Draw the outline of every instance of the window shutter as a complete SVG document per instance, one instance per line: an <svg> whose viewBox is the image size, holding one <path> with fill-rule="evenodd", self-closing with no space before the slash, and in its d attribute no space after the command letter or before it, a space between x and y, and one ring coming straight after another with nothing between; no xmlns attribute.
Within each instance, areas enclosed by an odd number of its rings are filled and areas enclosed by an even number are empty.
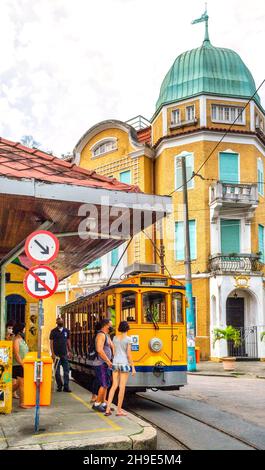
<svg viewBox="0 0 265 470"><path fill-rule="evenodd" d="M231 183L236 184L238 183L238 154L232 153L220 153L219 156L219 162L220 180L223 182Z"/></svg>
<svg viewBox="0 0 265 470"><path fill-rule="evenodd" d="M179 261L184 260L184 251L185 253L184 246L184 239L183 222L176 222L175 226L176 246L176 260Z"/></svg>
<svg viewBox="0 0 265 470"><path fill-rule="evenodd" d="M264 195L264 174L263 163L261 159L259 157L258 162L258 190L259 194Z"/></svg>
<svg viewBox="0 0 265 470"><path fill-rule="evenodd" d="M129 170L127 171L121 172L120 175L120 182L128 184L131 184L131 171Z"/></svg>
<svg viewBox="0 0 265 470"><path fill-rule="evenodd" d="M176 259L177 261L181 261L185 259L185 254L184 233L184 223L182 222L176 222L175 226L176 248ZM196 259L196 224L195 220L190 220L189 223L190 246L191 255L191 259Z"/></svg>
<svg viewBox="0 0 265 470"><path fill-rule="evenodd" d="M118 262L119 257L119 253L118 248L116 248L111 251L111 265L115 267Z"/></svg>
<svg viewBox="0 0 265 470"><path fill-rule="evenodd" d="M221 219L221 250L222 254L240 253L240 220L231 220Z"/></svg>
<svg viewBox="0 0 265 470"><path fill-rule="evenodd" d="M190 222L189 220L189 226L190 244L190 251L191 259L196 259L196 225L195 220L191 220Z"/></svg>

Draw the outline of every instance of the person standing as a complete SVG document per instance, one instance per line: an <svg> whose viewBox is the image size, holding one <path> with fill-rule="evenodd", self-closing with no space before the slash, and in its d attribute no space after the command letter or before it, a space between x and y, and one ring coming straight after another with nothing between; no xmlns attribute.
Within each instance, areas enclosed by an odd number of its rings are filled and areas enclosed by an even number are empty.
<svg viewBox="0 0 265 470"><path fill-rule="evenodd" d="M19 391L19 406L22 408L29 408L24 405L24 369L23 360L26 354L28 353L29 349L25 340L25 323L18 323L14 325L13 330L14 337L13 342L13 357L12 378L16 381L15 386L13 389L14 392L18 387Z"/></svg>
<svg viewBox="0 0 265 470"><path fill-rule="evenodd" d="M8 341L13 341L14 337L13 328L15 324L15 321L13 320L9 320L6 325L6 331L5 340Z"/></svg>
<svg viewBox="0 0 265 470"><path fill-rule="evenodd" d="M111 415L111 406L113 398L117 388L119 387L118 401L117 412L116 416L126 416L127 414L122 408L125 392L126 386L131 368L132 366L132 376L136 375L136 371L133 363L131 349L131 338L127 334L130 328L127 321L122 321L119 325L118 330L120 334L116 335L113 340L114 350L114 354L112 368L113 373L112 374L113 380L111 389L110 389L108 401L105 415L107 416Z"/></svg>
<svg viewBox="0 0 265 470"><path fill-rule="evenodd" d="M57 391L60 392L63 390L65 392L72 392L69 388L69 372L70 370L68 358L71 358L72 356L70 337L70 331L66 328L64 328L64 324L63 319L59 317L56 321L57 327L50 331L50 347L53 361L55 361L56 357L59 358L59 362L58 362L55 375L57 386ZM62 381L60 371L60 366L63 366L64 382L63 384Z"/></svg>
<svg viewBox="0 0 265 470"><path fill-rule="evenodd" d="M96 411L105 412L107 407L106 401L107 391L111 384L111 372L112 364L111 360L113 355L113 344L111 340L109 335L112 330L112 323L110 319L104 318L101 322L101 328L96 337L96 350L98 358L98 363L95 367L96 376L99 384L99 388L98 392L97 399L92 408Z"/></svg>

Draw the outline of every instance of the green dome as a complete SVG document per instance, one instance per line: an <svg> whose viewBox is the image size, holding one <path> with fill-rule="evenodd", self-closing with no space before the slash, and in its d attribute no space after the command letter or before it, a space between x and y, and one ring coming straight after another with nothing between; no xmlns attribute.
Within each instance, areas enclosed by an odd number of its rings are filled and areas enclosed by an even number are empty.
<svg viewBox="0 0 265 470"><path fill-rule="evenodd" d="M201 47L185 52L178 56L163 81L161 86L160 93L156 106L157 111L162 105L192 97L201 93L238 98L250 98L254 93L256 89L254 80L251 73L237 53L229 49L214 47L209 40L204 40ZM260 104L260 98L256 93L255 100Z"/></svg>

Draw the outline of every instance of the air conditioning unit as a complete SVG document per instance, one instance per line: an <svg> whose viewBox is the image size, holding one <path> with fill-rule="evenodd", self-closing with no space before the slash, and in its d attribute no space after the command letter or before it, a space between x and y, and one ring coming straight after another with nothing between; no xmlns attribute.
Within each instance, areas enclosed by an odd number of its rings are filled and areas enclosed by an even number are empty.
<svg viewBox="0 0 265 470"><path fill-rule="evenodd" d="M124 269L124 273L127 277L141 273L151 273L153 274L160 273L160 266L157 264L152 264L136 263L132 263L134 264L128 266Z"/></svg>

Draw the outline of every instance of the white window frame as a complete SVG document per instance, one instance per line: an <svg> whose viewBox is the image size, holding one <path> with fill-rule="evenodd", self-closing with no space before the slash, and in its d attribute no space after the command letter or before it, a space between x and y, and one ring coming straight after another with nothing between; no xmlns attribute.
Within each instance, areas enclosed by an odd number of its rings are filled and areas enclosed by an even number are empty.
<svg viewBox="0 0 265 470"><path fill-rule="evenodd" d="M181 123L181 112L180 108L177 108L171 111L171 125L176 125ZM175 116L176 114L178 117L178 118L176 121Z"/></svg>
<svg viewBox="0 0 265 470"><path fill-rule="evenodd" d="M107 137L96 142L90 149L90 150L92 153L92 158L96 158L101 157L101 156L112 152L117 150L117 138L115 137ZM106 146L107 144L111 144L110 147L105 150L104 151L104 145ZM99 149L102 148L103 150L98 153L97 152L98 148Z"/></svg>
<svg viewBox="0 0 265 470"><path fill-rule="evenodd" d="M212 122L218 122L223 123L230 124L234 122L235 116L234 117L232 116L234 109L235 111L237 110L239 115L239 112L245 107L241 106L233 106L229 105L212 103L211 106L211 118ZM243 110L243 112L241 116L242 120L241 122L236 120L235 125L245 125L245 110ZM228 112L229 119L225 119L225 113L226 113Z"/></svg>
<svg viewBox="0 0 265 470"><path fill-rule="evenodd" d="M188 105L190 106L186 106L186 122L193 122L195 119L195 105ZM192 118L188 118L189 111L187 110L189 110L192 109L192 113L193 117Z"/></svg>
<svg viewBox="0 0 265 470"><path fill-rule="evenodd" d="M175 185L175 191L177 188L177 161L183 157L192 156L193 162L193 172L194 170L194 154L195 153L191 152L184 151L179 154L175 156L175 179L174 177ZM188 183L187 188L189 190L194 188L194 184L195 178L194 178ZM182 191L182 188L181 188L176 191Z"/></svg>

